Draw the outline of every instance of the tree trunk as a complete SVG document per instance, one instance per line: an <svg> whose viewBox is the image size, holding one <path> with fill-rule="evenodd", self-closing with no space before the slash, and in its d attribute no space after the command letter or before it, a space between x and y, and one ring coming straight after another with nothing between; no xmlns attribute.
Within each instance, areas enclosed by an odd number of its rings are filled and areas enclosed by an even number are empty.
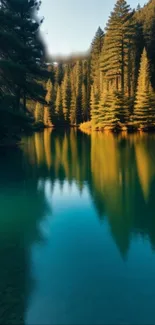
<svg viewBox="0 0 155 325"><path fill-rule="evenodd" d="M122 38L122 48L121 55L122 59L121 66L121 91L123 96L124 94L124 41Z"/></svg>

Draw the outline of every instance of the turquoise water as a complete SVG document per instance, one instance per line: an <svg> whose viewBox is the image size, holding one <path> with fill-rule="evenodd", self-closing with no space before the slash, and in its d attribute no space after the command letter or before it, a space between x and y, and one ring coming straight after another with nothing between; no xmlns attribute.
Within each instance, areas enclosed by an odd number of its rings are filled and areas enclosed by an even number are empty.
<svg viewBox="0 0 155 325"><path fill-rule="evenodd" d="M95 133L90 136L73 130L64 132L51 131L47 130L43 133L39 133L32 136L23 138L21 148L9 150L1 149L0 156L0 324L24 324L28 325L55 324L155 324L155 167L155 137L150 135L115 136L99 133Z"/></svg>

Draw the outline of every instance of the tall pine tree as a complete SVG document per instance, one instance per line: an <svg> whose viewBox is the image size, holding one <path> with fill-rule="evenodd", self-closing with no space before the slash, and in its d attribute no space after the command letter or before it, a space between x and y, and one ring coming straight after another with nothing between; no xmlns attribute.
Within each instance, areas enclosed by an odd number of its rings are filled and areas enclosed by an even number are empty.
<svg viewBox="0 0 155 325"><path fill-rule="evenodd" d="M63 109L62 100L62 89L60 85L59 85L57 89L56 102L55 107L56 105L56 116L58 125L63 125L64 121Z"/></svg>
<svg viewBox="0 0 155 325"><path fill-rule="evenodd" d="M140 69L139 73L137 91L135 104L134 115L134 120L136 121L138 125L144 127L144 126L148 126L149 122L153 122L155 118L155 107L151 106L153 105L153 100L152 102L153 96L153 90L151 85L150 76L150 67L147 55L146 49L144 48L141 59Z"/></svg>
<svg viewBox="0 0 155 325"><path fill-rule="evenodd" d="M64 77L62 84L62 100L63 110L64 118L66 123L69 123L70 110L71 106L71 88L70 73L70 69L68 64L65 68L65 72Z"/></svg>
<svg viewBox="0 0 155 325"><path fill-rule="evenodd" d="M106 31L103 48L101 56L101 62L100 66L101 70L104 75L104 77L108 79L114 84L116 91L120 91L124 95L128 86L127 81L128 79L126 75L130 72L127 68L130 60L131 60L131 55L134 33L134 25L132 17L133 13L130 8L130 7L125 0L117 0L116 4L107 24Z"/></svg>

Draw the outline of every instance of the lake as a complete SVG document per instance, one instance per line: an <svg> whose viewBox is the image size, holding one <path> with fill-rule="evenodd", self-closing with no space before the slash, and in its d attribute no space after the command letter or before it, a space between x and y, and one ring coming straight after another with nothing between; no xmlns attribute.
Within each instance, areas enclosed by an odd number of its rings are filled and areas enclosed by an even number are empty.
<svg viewBox="0 0 155 325"><path fill-rule="evenodd" d="M22 144L20 148L0 151L0 324L24 324L28 325L55 324L155 324L155 136L146 134L122 135L115 136L111 134L95 133L91 135L84 134L72 128L70 131L52 131L47 130L22 139Z"/></svg>

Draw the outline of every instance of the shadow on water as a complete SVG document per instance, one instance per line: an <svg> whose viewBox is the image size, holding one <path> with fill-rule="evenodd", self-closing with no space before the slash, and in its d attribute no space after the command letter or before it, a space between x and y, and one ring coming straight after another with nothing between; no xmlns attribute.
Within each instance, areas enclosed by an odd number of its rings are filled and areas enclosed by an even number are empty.
<svg viewBox="0 0 155 325"><path fill-rule="evenodd" d="M155 163L154 146L155 140L154 136L143 135L119 136L107 135L97 132L90 136L73 129L59 132L46 130L29 137L23 138L24 145L20 148L9 152L4 150L0 152L0 281L0 324L24 324L25 314L28 307L28 299L35 283L30 270L30 253L32 244L44 240L39 228L40 223L49 209L45 196L45 182L49 181L51 199L55 183L59 181L62 191L67 181L70 186L75 182L81 196L86 186L100 223L107 221L111 235L123 260L127 259L130 246L134 237L138 236L149 239L153 251L155 247L155 205L154 201L155 193Z"/></svg>
<svg viewBox="0 0 155 325"><path fill-rule="evenodd" d="M29 251L32 241L38 241L42 240L39 232L37 228L38 223L43 214L45 207L43 194L37 191L37 180L34 176L33 171L29 173L29 167L25 168L25 161L22 150L17 149L7 152L5 149L1 150L0 169L0 324L24 324L25 312L27 304L27 289L34 285L30 276L29 265Z"/></svg>

